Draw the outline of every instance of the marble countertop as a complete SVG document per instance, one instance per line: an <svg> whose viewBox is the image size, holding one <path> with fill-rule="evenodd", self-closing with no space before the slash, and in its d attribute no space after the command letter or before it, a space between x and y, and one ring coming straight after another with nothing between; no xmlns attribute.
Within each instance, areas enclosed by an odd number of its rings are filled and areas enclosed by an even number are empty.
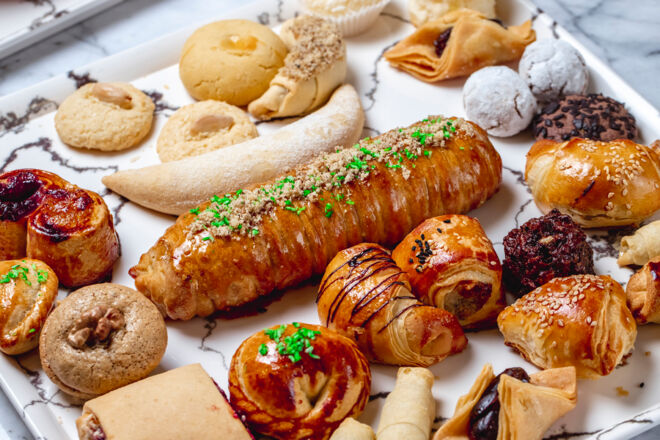
<svg viewBox="0 0 660 440"><path fill-rule="evenodd" d="M15 54L0 60L0 96L6 95L77 67L158 37L195 22L202 22L227 10L245 4L244 0L127 0L120 4ZM639 0L631 7L630 3L616 0L532 0L576 37L589 49L606 62L636 90L657 108L660 108L660 83L656 80L660 67L660 3L656 0ZM34 439L4 394L0 391L0 439ZM660 438L660 427L634 439L647 440Z"/></svg>

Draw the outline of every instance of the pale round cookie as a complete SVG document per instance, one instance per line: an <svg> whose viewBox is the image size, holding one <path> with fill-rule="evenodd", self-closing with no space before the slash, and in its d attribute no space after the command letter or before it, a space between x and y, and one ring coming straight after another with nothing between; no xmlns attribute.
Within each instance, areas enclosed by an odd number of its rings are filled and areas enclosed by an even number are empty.
<svg viewBox="0 0 660 440"><path fill-rule="evenodd" d="M55 128L63 142L73 147L94 149L104 151L115 151L127 149L139 143L150 131L153 118L154 104L148 96L130 84L117 82L108 83L91 83L84 85L64 100L59 107L55 116Z"/></svg>
<svg viewBox="0 0 660 440"><path fill-rule="evenodd" d="M191 96L198 100L214 99L243 107L260 96L266 91L272 78L283 65L288 50L279 37L269 28L260 24L246 20L223 20L206 25L196 30L184 44L179 65L180 78Z"/></svg>
<svg viewBox="0 0 660 440"><path fill-rule="evenodd" d="M212 100L207 100L185 106L176 111L167 121L160 133L157 142L157 151L162 163L199 155L213 151L223 147L243 142L258 136L256 127L249 118L247 114L238 107L223 102Z"/></svg>
<svg viewBox="0 0 660 440"><path fill-rule="evenodd" d="M121 285L106 283L83 287L62 300L47 319L39 340L39 350L42 366L49 378L65 393L83 399L89 399L146 377L159 363L165 351L167 343L167 333L163 317L153 303L137 291Z"/></svg>

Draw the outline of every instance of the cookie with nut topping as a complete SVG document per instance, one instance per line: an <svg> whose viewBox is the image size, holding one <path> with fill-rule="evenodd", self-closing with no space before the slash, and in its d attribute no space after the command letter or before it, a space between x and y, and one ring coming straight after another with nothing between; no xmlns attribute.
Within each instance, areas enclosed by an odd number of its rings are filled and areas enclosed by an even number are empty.
<svg viewBox="0 0 660 440"><path fill-rule="evenodd" d="M167 343L167 333L163 317L154 304L135 290L116 284L107 283L87 286L76 291L60 302L46 321L40 339L40 356L43 369L51 380L65 393L83 399L90 399L146 377L159 363L165 351Z"/></svg>
<svg viewBox="0 0 660 440"><path fill-rule="evenodd" d="M55 117L55 128L62 141L71 147L84 148L105 151L117 151L126 149L136 145L149 133L153 122L154 103L148 96L130 84L117 82L93 83L84 85L64 100L59 107Z"/></svg>

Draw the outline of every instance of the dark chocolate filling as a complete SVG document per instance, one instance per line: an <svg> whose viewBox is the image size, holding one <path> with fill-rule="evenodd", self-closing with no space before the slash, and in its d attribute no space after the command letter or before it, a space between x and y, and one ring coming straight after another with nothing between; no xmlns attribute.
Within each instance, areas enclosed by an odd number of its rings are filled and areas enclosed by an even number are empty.
<svg viewBox="0 0 660 440"><path fill-rule="evenodd" d="M435 52L438 57L441 57L447 45L451 34L452 29L451 27L439 34L439 35L433 43L435 48Z"/></svg>

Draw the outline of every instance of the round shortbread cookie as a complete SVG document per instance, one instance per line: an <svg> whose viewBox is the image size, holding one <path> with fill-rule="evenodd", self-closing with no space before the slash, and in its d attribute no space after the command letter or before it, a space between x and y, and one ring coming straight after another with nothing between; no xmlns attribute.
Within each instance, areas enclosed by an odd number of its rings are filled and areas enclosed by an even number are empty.
<svg viewBox="0 0 660 440"><path fill-rule="evenodd" d="M159 135L157 142L157 152L162 162L167 162L207 153L231 145L246 141L258 136L256 127L249 118L247 114L239 108L224 102L207 100L185 106L176 111L168 120Z"/></svg>
<svg viewBox="0 0 660 440"><path fill-rule="evenodd" d="M151 128L155 106L151 99L141 91L127 83L113 82L109 83L92 83L84 85L64 100L59 107L55 117L55 128L63 142L73 147L93 149L104 151L115 151L127 149L139 143L149 132Z"/></svg>

